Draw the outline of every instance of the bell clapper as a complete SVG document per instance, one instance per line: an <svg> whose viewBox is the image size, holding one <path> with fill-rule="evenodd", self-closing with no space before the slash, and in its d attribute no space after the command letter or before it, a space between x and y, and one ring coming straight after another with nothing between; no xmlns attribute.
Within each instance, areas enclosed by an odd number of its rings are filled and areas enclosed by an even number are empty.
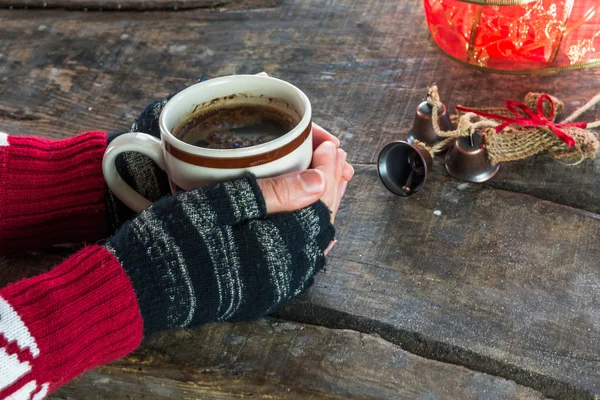
<svg viewBox="0 0 600 400"><path fill-rule="evenodd" d="M402 190L408 194L412 192L412 188L411 188L414 176L415 173L424 174L425 172L424 167L419 159L415 157L411 157L409 164L411 169L410 173L405 184L403 185Z"/></svg>
<svg viewBox="0 0 600 400"><path fill-rule="evenodd" d="M415 171L416 170L412 169L405 184L402 188L403 191L407 193L411 193L412 190L411 187L412 182Z"/></svg>

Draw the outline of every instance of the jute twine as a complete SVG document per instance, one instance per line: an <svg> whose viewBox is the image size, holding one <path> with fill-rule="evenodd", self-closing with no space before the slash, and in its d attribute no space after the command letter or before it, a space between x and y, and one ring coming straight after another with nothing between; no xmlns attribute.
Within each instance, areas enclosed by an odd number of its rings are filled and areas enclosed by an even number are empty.
<svg viewBox="0 0 600 400"><path fill-rule="evenodd" d="M572 136L575 141L575 145L570 147L560 140L554 132L546 127L533 127L518 125L510 125L499 132L494 129L502 123L493 119L482 117L472 112L460 113L452 117L453 121L457 128L451 131L444 131L440 128L438 117L442 107L437 86L433 86L429 89L428 102L432 107L432 117L433 127L437 135L445 139L435 145L430 147L419 141L415 144L425 147L433 156L442 151L460 136L469 136L476 132L482 133L484 139L484 143L490 162L494 165L499 163L523 159L544 151L556 160L567 165L576 165L587 159L594 158L599 146L597 135L591 130L600 126L600 121L588 124L586 129L575 127L566 127L562 130ZM568 123L573 121L600 101L599 94L561 123ZM481 111L511 117L515 117L506 108L471 108L475 111ZM530 93L526 95L524 104L534 110L542 93ZM564 103L555 97L550 96L555 109L555 115L564 109ZM548 119L551 115L551 104L544 102L543 111Z"/></svg>

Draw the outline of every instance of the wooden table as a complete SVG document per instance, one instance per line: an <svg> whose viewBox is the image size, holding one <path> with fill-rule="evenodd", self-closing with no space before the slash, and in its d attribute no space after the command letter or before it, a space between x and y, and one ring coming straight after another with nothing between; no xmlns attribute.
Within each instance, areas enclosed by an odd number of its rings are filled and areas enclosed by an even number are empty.
<svg viewBox="0 0 600 400"><path fill-rule="evenodd" d="M425 98L427 87L436 81L447 105L502 105L505 98L521 99L529 91L547 91L563 99L568 113L600 91L598 68L547 76L521 77L486 74L450 61L433 44L426 28L420 0L256 0L122 1L0 0L0 6L28 5L28 10L0 10L0 128L6 132L63 138L85 130L125 130L146 103L205 77L264 71L298 85L313 99L315 120L339 137L357 171L337 219L339 242L329 257L329 264L308 293L271 317L251 324L222 324L153 336L131 356L88 373L53 395L54 399L146 399L315 398L440 399L593 399L600 395L600 161L590 161L576 167L565 167L542 155L502 166L496 178L485 184L465 184L450 179L438 159L423 192L408 200L392 196L379 182L375 165L379 150L390 141L407 137L417 104ZM0 259L0 275L3 283L46 270L71 252L66 247ZM600 109L593 109L586 118L600 118ZM89 12L61 10L66 6Z"/></svg>

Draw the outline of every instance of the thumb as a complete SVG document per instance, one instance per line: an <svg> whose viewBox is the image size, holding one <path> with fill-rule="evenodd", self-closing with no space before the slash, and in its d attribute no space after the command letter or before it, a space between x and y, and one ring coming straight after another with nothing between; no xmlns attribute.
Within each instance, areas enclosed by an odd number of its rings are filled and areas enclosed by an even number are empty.
<svg viewBox="0 0 600 400"><path fill-rule="evenodd" d="M262 192L265 201L268 214L295 211L308 206L319 200L325 192L326 186L325 175L319 170L312 169L304 171L295 172L280 176L269 178L259 179L257 182Z"/></svg>

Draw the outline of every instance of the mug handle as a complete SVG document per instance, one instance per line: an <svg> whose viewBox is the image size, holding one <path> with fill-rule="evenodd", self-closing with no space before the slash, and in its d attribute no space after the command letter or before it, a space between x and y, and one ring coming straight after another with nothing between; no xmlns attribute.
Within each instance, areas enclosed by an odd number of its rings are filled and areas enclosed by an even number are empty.
<svg viewBox="0 0 600 400"><path fill-rule="evenodd" d="M123 203L134 211L139 213L148 208L153 203L141 195L125 182L118 172L115 163L118 156L123 153L128 152L139 152L151 158L161 169L166 170L164 157L160 140L148 134L135 132L136 133L126 133L114 139L108 146L103 157L102 166L104 177L109 188Z"/></svg>

